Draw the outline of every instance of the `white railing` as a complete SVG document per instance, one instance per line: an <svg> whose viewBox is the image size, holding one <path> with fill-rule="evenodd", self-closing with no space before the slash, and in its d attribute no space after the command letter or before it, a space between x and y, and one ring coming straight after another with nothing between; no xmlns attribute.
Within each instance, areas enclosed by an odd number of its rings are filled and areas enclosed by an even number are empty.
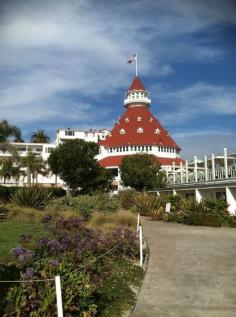
<svg viewBox="0 0 236 317"><path fill-rule="evenodd" d="M225 147L223 156L216 156L212 154L210 159L207 159L207 156L204 157L204 161L198 161L196 155L191 163L186 162L185 166L181 163L179 167L173 162L172 167L166 174L167 178L167 184L179 184L190 183L203 182L236 178L236 154L227 155L227 150Z"/></svg>

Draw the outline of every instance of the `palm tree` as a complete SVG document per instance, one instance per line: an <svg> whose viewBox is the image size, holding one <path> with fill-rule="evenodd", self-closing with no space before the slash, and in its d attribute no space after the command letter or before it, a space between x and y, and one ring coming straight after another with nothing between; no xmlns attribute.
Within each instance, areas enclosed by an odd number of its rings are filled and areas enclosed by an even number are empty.
<svg viewBox="0 0 236 317"><path fill-rule="evenodd" d="M32 134L31 138L31 142L34 143L49 143L50 141L50 137L46 134L47 133L43 130L38 129L37 131Z"/></svg>
<svg viewBox="0 0 236 317"><path fill-rule="evenodd" d="M20 130L17 126L12 125L11 126L7 120L2 120L0 123L0 143L4 143L9 141L9 139L13 137L13 141L16 142L23 142L21 135L21 131Z"/></svg>
<svg viewBox="0 0 236 317"><path fill-rule="evenodd" d="M0 177L4 178L3 179L4 184L5 184L7 179L15 178L16 182L17 184L21 175L24 175L24 173L20 168L20 167L15 164L13 157L5 157L0 160Z"/></svg>
<svg viewBox="0 0 236 317"><path fill-rule="evenodd" d="M45 163L42 158L42 157L37 154L32 152L28 152L26 156L21 158L21 167L26 168L27 181L28 185L31 185L33 179L33 185L36 181L37 184L37 180L38 174L45 176L48 174L48 171Z"/></svg>

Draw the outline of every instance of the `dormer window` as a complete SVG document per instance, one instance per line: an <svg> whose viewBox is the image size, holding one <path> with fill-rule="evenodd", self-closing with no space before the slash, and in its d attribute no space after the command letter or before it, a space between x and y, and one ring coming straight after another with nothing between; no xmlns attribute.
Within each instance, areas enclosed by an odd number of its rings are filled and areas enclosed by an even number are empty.
<svg viewBox="0 0 236 317"><path fill-rule="evenodd" d="M160 129L158 127L155 131L155 134L160 134Z"/></svg>
<svg viewBox="0 0 236 317"><path fill-rule="evenodd" d="M121 129L120 132L120 134L125 134L127 132L123 129Z"/></svg>
<svg viewBox="0 0 236 317"><path fill-rule="evenodd" d="M125 122L128 123L129 122L129 118L125 118Z"/></svg>
<svg viewBox="0 0 236 317"><path fill-rule="evenodd" d="M151 116L149 119L149 122L152 122L153 120L153 118Z"/></svg>
<svg viewBox="0 0 236 317"><path fill-rule="evenodd" d="M139 117L141 116L137 117L137 121L141 121L141 117Z"/></svg>
<svg viewBox="0 0 236 317"><path fill-rule="evenodd" d="M139 127L137 130L137 133L143 133L143 128Z"/></svg>

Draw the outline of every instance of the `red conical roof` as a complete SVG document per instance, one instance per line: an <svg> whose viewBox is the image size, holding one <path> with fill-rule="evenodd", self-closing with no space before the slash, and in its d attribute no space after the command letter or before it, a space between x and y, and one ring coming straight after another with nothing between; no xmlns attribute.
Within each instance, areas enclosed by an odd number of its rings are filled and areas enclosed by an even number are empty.
<svg viewBox="0 0 236 317"><path fill-rule="evenodd" d="M153 145L171 147L175 148L180 150L179 146L177 145L168 132L145 106L129 107L115 125L111 132L110 136L108 135L105 140L100 141L100 145L111 147L121 146L136 145Z"/></svg>
<svg viewBox="0 0 236 317"><path fill-rule="evenodd" d="M139 77L136 76L133 81L130 87L129 87L128 91L132 91L136 90L136 91L138 90L145 91L145 88L142 82Z"/></svg>

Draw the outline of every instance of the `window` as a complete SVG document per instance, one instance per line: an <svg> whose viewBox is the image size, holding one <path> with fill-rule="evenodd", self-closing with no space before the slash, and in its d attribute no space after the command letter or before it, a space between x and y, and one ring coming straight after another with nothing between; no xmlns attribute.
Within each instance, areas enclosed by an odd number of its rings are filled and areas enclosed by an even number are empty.
<svg viewBox="0 0 236 317"><path fill-rule="evenodd" d="M143 128L139 127L137 130L137 133L143 133Z"/></svg>
<svg viewBox="0 0 236 317"><path fill-rule="evenodd" d="M129 123L127 122L129 122L129 118L125 118L125 122Z"/></svg>
<svg viewBox="0 0 236 317"><path fill-rule="evenodd" d="M134 150L136 151L137 150L137 146L134 146Z"/></svg>
<svg viewBox="0 0 236 317"><path fill-rule="evenodd" d="M122 152L122 147L118 148L120 149L120 152Z"/></svg>
<svg viewBox="0 0 236 317"><path fill-rule="evenodd" d="M65 133L66 136L74 136L74 131L72 130L66 130Z"/></svg>
<svg viewBox="0 0 236 317"><path fill-rule="evenodd" d="M131 149L132 152L133 150L133 146L132 145L130 149Z"/></svg>
<svg viewBox="0 0 236 317"><path fill-rule="evenodd" d="M149 150L152 151L152 146L149 146Z"/></svg>
<svg viewBox="0 0 236 317"><path fill-rule="evenodd" d="M151 116L149 119L149 122L152 122L153 120L153 118Z"/></svg>
<svg viewBox="0 0 236 317"><path fill-rule="evenodd" d="M117 146L116 151L119 152L119 148Z"/></svg>
<svg viewBox="0 0 236 317"><path fill-rule="evenodd" d="M137 117L137 121L141 121L141 117L139 117L141 116Z"/></svg>
<svg viewBox="0 0 236 317"><path fill-rule="evenodd" d="M148 151L148 146L146 146L146 151Z"/></svg>
<svg viewBox="0 0 236 317"><path fill-rule="evenodd" d="M126 147L126 151L129 151L129 147L127 145Z"/></svg>
<svg viewBox="0 0 236 317"><path fill-rule="evenodd" d="M50 153L53 149L52 147L46 147L45 150L46 153Z"/></svg>
<svg viewBox="0 0 236 317"><path fill-rule="evenodd" d="M142 147L142 151L144 151L145 147L143 145Z"/></svg>
<svg viewBox="0 0 236 317"><path fill-rule="evenodd" d="M110 153L112 153L112 148L110 148Z"/></svg>
<svg viewBox="0 0 236 317"><path fill-rule="evenodd" d="M142 150L141 149L140 145L139 147L138 145L138 151Z"/></svg>
<svg viewBox="0 0 236 317"><path fill-rule="evenodd" d="M123 151L125 151L125 147L123 147Z"/></svg>
<svg viewBox="0 0 236 317"><path fill-rule="evenodd" d="M155 131L155 134L160 134L160 129L158 127Z"/></svg>
<svg viewBox="0 0 236 317"><path fill-rule="evenodd" d="M125 134L126 133L124 129L121 129L120 132L120 134Z"/></svg>

